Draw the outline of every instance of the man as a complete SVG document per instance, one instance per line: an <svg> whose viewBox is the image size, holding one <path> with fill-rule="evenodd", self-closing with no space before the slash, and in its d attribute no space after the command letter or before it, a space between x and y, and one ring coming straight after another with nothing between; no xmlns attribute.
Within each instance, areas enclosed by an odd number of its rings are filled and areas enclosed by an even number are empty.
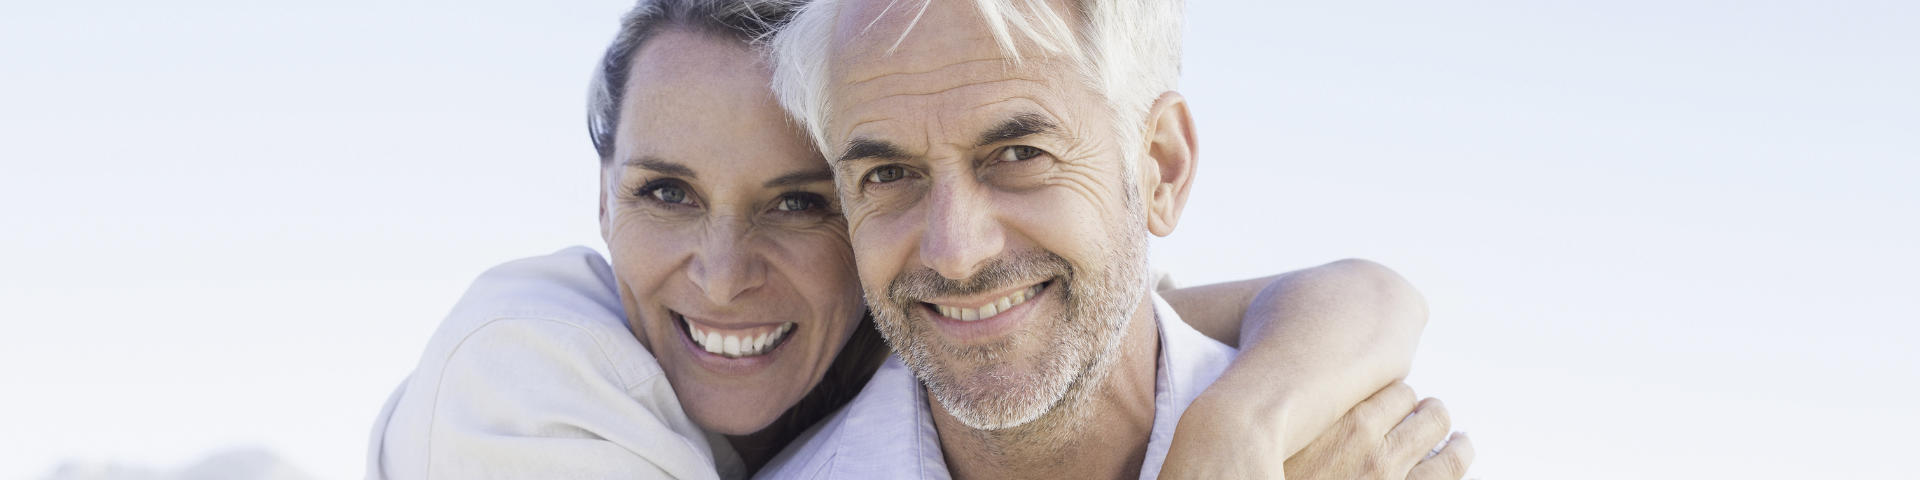
<svg viewBox="0 0 1920 480"><path fill-rule="evenodd" d="M1196 139L1185 101L1173 90L1179 59L1180 5L1170 0L1068 2L827 0L807 6L775 41L775 87L784 105L807 125L832 167L869 304L897 359L882 368L855 401L811 432L761 474L778 478L1151 478L1160 472L1179 414L1225 367L1236 352L1188 328L1150 288L1146 272L1147 234L1168 235L1176 224L1193 181ZM1342 420L1345 441L1359 441L1361 453L1396 452L1367 474L1380 477L1458 478L1471 453L1460 441L1430 458L1377 420L1408 414L1401 410ZM1412 397L1401 385L1374 397Z"/></svg>

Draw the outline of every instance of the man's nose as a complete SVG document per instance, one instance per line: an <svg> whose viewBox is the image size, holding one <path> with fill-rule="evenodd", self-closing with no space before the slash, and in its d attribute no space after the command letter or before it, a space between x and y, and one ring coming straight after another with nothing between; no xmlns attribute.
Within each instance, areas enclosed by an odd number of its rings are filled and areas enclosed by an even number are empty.
<svg viewBox="0 0 1920 480"><path fill-rule="evenodd" d="M1004 238L991 210L987 196L974 185L954 185L955 181L936 185L928 200L927 225L919 247L922 263L945 278L958 280L972 278L980 267L1002 251Z"/></svg>
<svg viewBox="0 0 1920 480"><path fill-rule="evenodd" d="M692 281L714 305L726 305L742 294L762 285L765 279L765 263L763 258L751 248L749 236L751 228L744 220L731 217L722 217L710 223L702 245L698 248L689 268L689 275Z"/></svg>

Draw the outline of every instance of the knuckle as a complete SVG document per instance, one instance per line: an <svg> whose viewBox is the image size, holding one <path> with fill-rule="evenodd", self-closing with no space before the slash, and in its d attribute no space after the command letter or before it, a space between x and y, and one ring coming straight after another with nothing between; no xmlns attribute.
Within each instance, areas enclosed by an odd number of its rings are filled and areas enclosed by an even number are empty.
<svg viewBox="0 0 1920 480"><path fill-rule="evenodd" d="M1433 421L1444 429L1450 428L1451 424L1450 412L1439 398L1428 398L1429 404L1421 410L1433 418Z"/></svg>
<svg viewBox="0 0 1920 480"><path fill-rule="evenodd" d="M1383 391L1388 399L1405 399L1410 402L1415 396L1415 392L1410 386L1403 382L1396 381L1396 382Z"/></svg>
<svg viewBox="0 0 1920 480"><path fill-rule="evenodd" d="M1443 408L1433 408L1437 405L1424 405L1388 432L1386 442L1396 451L1425 450L1440 442L1450 427L1450 423Z"/></svg>
<svg viewBox="0 0 1920 480"><path fill-rule="evenodd" d="M1379 460L1377 456L1367 459L1360 469L1357 478L1364 479L1387 479L1386 468Z"/></svg>
<svg viewBox="0 0 1920 480"><path fill-rule="evenodd" d="M1468 465L1467 461L1460 455L1459 451L1450 449L1433 459L1438 461L1440 471L1450 478L1458 478L1464 475L1467 469Z"/></svg>

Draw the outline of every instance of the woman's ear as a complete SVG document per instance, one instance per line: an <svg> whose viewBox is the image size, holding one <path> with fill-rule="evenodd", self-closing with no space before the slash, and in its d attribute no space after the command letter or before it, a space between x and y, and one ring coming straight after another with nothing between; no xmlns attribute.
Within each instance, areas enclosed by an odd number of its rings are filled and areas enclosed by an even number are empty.
<svg viewBox="0 0 1920 480"><path fill-rule="evenodd" d="M1171 234L1177 224L1191 189L1197 164L1197 136L1187 103L1179 92L1168 91L1162 94L1155 102L1148 113L1146 135L1146 154L1142 163L1140 185L1145 202L1148 228L1155 236L1164 236Z"/></svg>

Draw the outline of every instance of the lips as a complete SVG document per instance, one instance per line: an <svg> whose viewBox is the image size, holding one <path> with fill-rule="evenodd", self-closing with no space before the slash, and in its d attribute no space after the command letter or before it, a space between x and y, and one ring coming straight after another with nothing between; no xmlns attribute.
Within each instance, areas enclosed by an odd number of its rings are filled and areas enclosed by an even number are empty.
<svg viewBox="0 0 1920 480"><path fill-rule="evenodd" d="M702 324L676 313L674 317L678 322L687 336L695 345L711 354L729 358L744 358L762 356L781 346L797 325L793 322L784 322L747 328L726 328Z"/></svg>
<svg viewBox="0 0 1920 480"><path fill-rule="evenodd" d="M991 318L1031 299L1038 294L1046 283L1040 283L1024 288L1002 297L972 306L959 306L934 303L928 303L940 315L965 322L972 322Z"/></svg>

